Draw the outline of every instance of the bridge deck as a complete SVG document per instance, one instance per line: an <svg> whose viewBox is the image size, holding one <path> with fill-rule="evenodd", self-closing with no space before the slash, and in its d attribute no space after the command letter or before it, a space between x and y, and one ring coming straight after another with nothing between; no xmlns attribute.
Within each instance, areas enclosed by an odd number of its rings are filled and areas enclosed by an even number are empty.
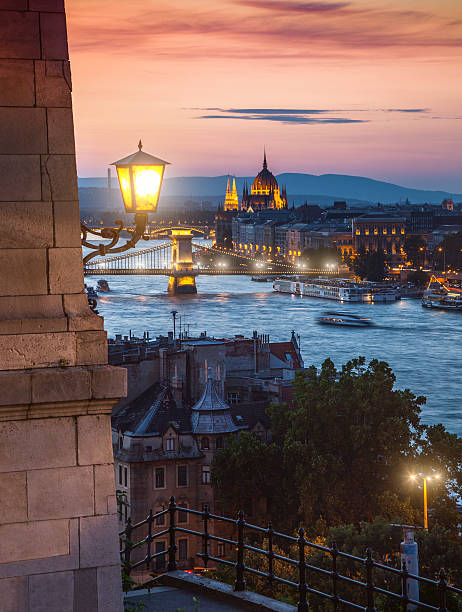
<svg viewBox="0 0 462 612"><path fill-rule="evenodd" d="M218 269L203 269L190 271L192 275L221 275L243 275L257 277L278 276L285 275L311 275L336 276L337 274L331 271L323 270L306 269L302 270L268 270L266 271L258 270L225 269L222 268ZM84 274L90 276L119 275L151 275L174 276L179 275L177 270L164 268L156 269L134 268L108 269L102 268L84 268ZM182 274L189 275L186 271Z"/></svg>

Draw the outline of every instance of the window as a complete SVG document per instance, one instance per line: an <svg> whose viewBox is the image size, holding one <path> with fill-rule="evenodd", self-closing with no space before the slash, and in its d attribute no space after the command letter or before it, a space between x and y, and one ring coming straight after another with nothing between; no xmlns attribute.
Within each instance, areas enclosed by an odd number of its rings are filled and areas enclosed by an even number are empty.
<svg viewBox="0 0 462 612"><path fill-rule="evenodd" d="M167 438L166 441L166 451L174 451L175 449L175 439L173 438Z"/></svg>
<svg viewBox="0 0 462 612"><path fill-rule="evenodd" d="M180 487L184 487L188 486L188 480L187 465L178 465L177 468L177 486Z"/></svg>
<svg viewBox="0 0 462 612"><path fill-rule="evenodd" d="M165 523L165 515L161 515L156 518L155 523L157 525L164 525ZM162 511L165 510L165 506L164 505L160 507L159 507L156 512L157 513Z"/></svg>
<svg viewBox="0 0 462 612"><path fill-rule="evenodd" d="M234 405L239 403L239 393L237 392L228 392L227 397L228 404Z"/></svg>
<svg viewBox="0 0 462 612"><path fill-rule="evenodd" d="M224 442L223 438L219 437L221 438L216 438L215 442L215 446L216 450L222 450L224 447Z"/></svg>
<svg viewBox="0 0 462 612"><path fill-rule="evenodd" d="M202 473L202 480L201 478L202 484L210 484L210 466L202 466L202 470L201 475Z"/></svg>
<svg viewBox="0 0 462 612"><path fill-rule="evenodd" d="M152 447L153 446L149 445L145 447L145 449L147 453L151 453L152 451Z"/></svg>
<svg viewBox="0 0 462 612"><path fill-rule="evenodd" d="M186 538L182 538L180 539L179 540L179 560L186 560L188 555L188 545L187 547L188 542Z"/></svg>
<svg viewBox="0 0 462 612"><path fill-rule="evenodd" d="M156 569L157 571L161 571L165 569L165 555L161 555L157 557L156 558ZM156 541L155 544L155 552L157 553L162 552L166 550L166 545L165 541Z"/></svg>
<svg viewBox="0 0 462 612"><path fill-rule="evenodd" d="M128 486L128 468L124 466L120 465L119 466L119 484L126 487Z"/></svg>
<svg viewBox="0 0 462 612"><path fill-rule="evenodd" d="M209 445L209 438L207 437L203 437L201 440L201 449L204 450L209 450L210 446Z"/></svg>
<svg viewBox="0 0 462 612"><path fill-rule="evenodd" d="M218 557L224 557L226 553L225 544L226 543L220 542L219 541L217 548Z"/></svg>
<svg viewBox="0 0 462 612"><path fill-rule="evenodd" d="M165 468L161 467L155 469L155 488L158 489L165 488Z"/></svg>

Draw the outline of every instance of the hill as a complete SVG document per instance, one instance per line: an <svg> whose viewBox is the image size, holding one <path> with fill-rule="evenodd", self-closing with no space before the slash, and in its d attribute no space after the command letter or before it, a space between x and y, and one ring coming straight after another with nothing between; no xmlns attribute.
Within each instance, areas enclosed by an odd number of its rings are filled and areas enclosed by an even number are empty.
<svg viewBox="0 0 462 612"><path fill-rule="evenodd" d="M415 203L439 203L446 198L452 198L458 201L462 201L462 194L451 194L447 192L416 189L393 184L364 177L334 174L317 175L298 173L284 173L276 176L280 185L286 185L287 190L290 201L295 200L296 204L302 203L303 197L309 195L311 199L317 196L327 199L359 200L368 203L394 203L408 199ZM223 198L226 186L226 175L214 177L180 177L165 179L162 193L165 196L188 198ZM108 179L102 178L79 178L79 187L106 187ZM237 190L241 194L244 183L253 183L253 177L237 177ZM117 181L113 177L113 186L117 189Z"/></svg>

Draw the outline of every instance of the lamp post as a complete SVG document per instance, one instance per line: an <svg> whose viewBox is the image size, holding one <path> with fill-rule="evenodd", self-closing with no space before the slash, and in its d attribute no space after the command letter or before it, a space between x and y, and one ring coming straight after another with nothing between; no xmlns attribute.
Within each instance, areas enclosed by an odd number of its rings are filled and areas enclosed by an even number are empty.
<svg viewBox="0 0 462 612"><path fill-rule="evenodd" d="M82 245L88 248L92 251L85 256L83 260L85 264L94 257L123 252L133 248L141 238L148 239L145 233L148 220L148 212L156 212L164 174L165 166L170 163L142 151L142 143L140 139L138 146L138 151L111 164L115 165L126 212L135 214L135 229L129 229L131 236L122 246L116 246L120 239L120 233L124 229L122 221L117 219L115 228L92 229L81 223ZM95 245L87 240L88 233L111 241L107 244Z"/></svg>
<svg viewBox="0 0 462 612"><path fill-rule="evenodd" d="M410 476L411 481L416 481L417 479L421 479L423 483L423 493L424 515L424 528L428 531L428 513L427 492L427 481L429 481L433 478L437 479L441 478L439 474L435 474L432 476L427 476L423 474L414 474Z"/></svg>

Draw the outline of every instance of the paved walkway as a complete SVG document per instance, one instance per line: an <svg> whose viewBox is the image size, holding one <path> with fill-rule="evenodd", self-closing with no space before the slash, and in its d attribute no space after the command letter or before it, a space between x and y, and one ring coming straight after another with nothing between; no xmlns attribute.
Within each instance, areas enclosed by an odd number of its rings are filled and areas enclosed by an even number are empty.
<svg viewBox="0 0 462 612"><path fill-rule="evenodd" d="M208 595L196 594L190 591L181 590L174 587L155 587L148 593L142 595L130 596L125 598L126 606L130 611L128 604L134 604L141 601L146 607L140 608L139 612L235 612L242 608L238 608L233 604L227 603L213 598ZM133 612L138 611L133 605ZM197 600L195 603L194 598Z"/></svg>

